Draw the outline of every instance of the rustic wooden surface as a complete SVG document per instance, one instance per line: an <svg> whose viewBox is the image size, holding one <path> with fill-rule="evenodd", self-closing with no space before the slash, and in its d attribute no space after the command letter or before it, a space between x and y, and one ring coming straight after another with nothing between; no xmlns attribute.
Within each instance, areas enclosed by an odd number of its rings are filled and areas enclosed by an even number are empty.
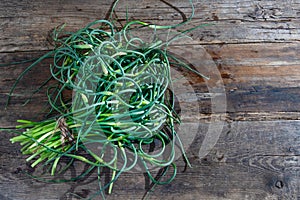
<svg viewBox="0 0 300 200"><path fill-rule="evenodd" d="M214 23L214 25L195 30L190 34L196 43L193 45L201 45L210 55L220 71L225 87L227 99L227 109L224 128L217 143L206 157L199 159L198 152L208 125L207 119L210 115L209 98L201 98L201 83L194 85L201 99L200 110L202 118L199 119L200 129L187 153L193 167L183 172L184 164L180 158L177 162L180 172L171 184L157 187L149 199L214 199L295 200L300 199L300 67L300 0L278 1L242 0L238 1L222 0L204 0L195 2L195 15L192 22L188 27L205 23ZM77 0L69 1L53 0L49 1L39 0L34 1L24 0L1 0L0 13L0 64L15 62L34 58L45 53L52 47L47 38L50 31L55 27L66 22L68 30L75 30L96 19L105 18L114 0L93 1L89 0ZM0 131L0 200L77 199L71 192L86 198L97 190L97 184L94 173L84 180L60 184L46 184L31 179L22 172L30 170L19 150L19 146L9 143L10 133ZM16 78L27 65L1 66L0 79L0 127L14 127L17 119L40 119L44 116L42 111L46 98L42 92L33 96L32 101L25 106L22 105L30 95L31 91L38 86L49 73L47 71L50 61L46 61L24 78L17 87L9 107L5 111L4 106L10 88ZM179 23L190 14L191 9L187 1L177 0L142 0L121 1L116 10L116 15L121 22L125 21L127 11L129 19L138 19L159 24ZM141 199L145 192L145 180L142 174L127 173L121 176L108 199ZM69 176L80 172L77 167Z"/></svg>

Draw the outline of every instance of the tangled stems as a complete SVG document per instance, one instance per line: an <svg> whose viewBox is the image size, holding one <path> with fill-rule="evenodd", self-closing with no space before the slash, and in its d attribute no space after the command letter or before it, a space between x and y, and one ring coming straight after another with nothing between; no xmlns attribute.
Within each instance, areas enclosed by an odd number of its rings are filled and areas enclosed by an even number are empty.
<svg viewBox="0 0 300 200"><path fill-rule="evenodd" d="M78 160L96 168L107 167L113 171L112 181L100 189L101 193L107 187L112 191L112 183L117 180L121 173L137 168L142 168L155 184L169 184L176 176L175 153L175 146L179 143L184 157L189 164L176 129L180 122L179 113L175 109L175 99L172 89L172 83L170 71L170 57L167 49L169 43L158 40L148 43L144 42L141 38L132 36L130 26L139 25L153 29L154 25L138 21L129 22L121 31L116 31L112 23L105 20L97 20L76 32L61 36L62 29L55 30L53 34L56 48L39 59L27 68L19 77L11 92L12 93L18 81L33 67L47 57L53 57L53 63L50 67L51 78L56 80L56 85L49 87L47 94L50 107L49 116L56 116L40 122L35 122L24 120L18 120L22 124L16 127L21 130L26 130L10 140L14 143L19 142L22 146L22 153L28 155L27 161L32 161L31 167L34 167L42 163L51 164L51 175L57 174L57 167L62 157L68 157L72 160ZM155 168L173 168L173 174L166 180L157 180L150 172ZM172 57L174 63L191 69L179 59ZM73 93L72 98L65 98L64 94L69 91ZM164 170L163 176L169 171Z"/></svg>

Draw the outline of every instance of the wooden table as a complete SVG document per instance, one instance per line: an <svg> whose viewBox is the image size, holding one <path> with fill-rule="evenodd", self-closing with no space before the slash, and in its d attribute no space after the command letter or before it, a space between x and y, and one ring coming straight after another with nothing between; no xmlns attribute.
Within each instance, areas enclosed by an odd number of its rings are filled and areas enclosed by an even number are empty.
<svg viewBox="0 0 300 200"><path fill-rule="evenodd" d="M197 122L200 129L186 152L193 167L183 172L184 164L181 157L176 161L179 171L176 178L171 184L156 187L149 199L219 199L295 200L300 199L300 55L300 0L274 1L255 1L204 0L195 2L195 15L187 28L206 23L215 24L192 31L189 35L193 38L193 46L201 46L214 62L224 84L226 97L226 110L222 119L224 123L222 131L218 141L205 157L199 158L199 151L204 139L207 128L210 124L211 111L209 102L214 94L203 90L203 80L195 83L195 94L199 96L200 116ZM0 64L6 64L36 58L53 48L48 39L49 32L58 25L66 23L66 29L73 31L94 20L106 18L114 0L93 1L89 0L62 1L58 0L47 1L39 0L2 0L0 8ZM21 155L19 145L13 145L8 141L12 134L4 131L0 133L0 200L77 199L72 193L85 197L88 197L97 191L97 182L93 173L85 179L75 182L46 184L32 179L21 172L32 170L25 161L26 156ZM34 95L29 103L24 106L24 102L30 97L31 93L48 75L50 61L46 61L26 75L18 85L8 108L4 109L9 90L17 77L28 64L1 66L0 79L0 127L15 127L17 119L26 119L39 120L43 118L43 106L47 100L44 91ZM114 15L124 24L126 17L164 25L177 23L190 16L191 8L188 1L121 0ZM112 194L107 199L141 199L145 192L145 179L142 173L124 173L116 183Z"/></svg>

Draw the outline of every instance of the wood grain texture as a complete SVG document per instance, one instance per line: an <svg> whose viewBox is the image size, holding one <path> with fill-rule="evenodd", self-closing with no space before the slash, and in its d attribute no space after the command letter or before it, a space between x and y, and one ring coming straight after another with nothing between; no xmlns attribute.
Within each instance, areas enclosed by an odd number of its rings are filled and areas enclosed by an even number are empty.
<svg viewBox="0 0 300 200"><path fill-rule="evenodd" d="M190 127L196 127L197 132L191 143L187 147L187 153L193 167L183 172L185 165L182 158L175 160L179 171L176 178L171 184L156 187L149 197L153 199L250 200L300 200L300 54L300 0L279 1L219 0L209 1L195 1L195 15L191 23L178 29L180 30L206 23L214 24L188 33L193 39L193 43L185 46L202 47L218 70L224 84L226 97L226 110L223 129L218 142L205 157L199 158L199 151L207 134L213 117L219 113L212 113L211 99L219 93L209 91L204 80L192 74L187 74L196 97L191 96L183 90L178 92L192 112L199 115L187 115L183 116ZM23 105L31 96L32 92L50 75L48 70L52 59L46 60L24 77L18 85L6 110L4 108L10 89L17 77L28 64L1 66L4 64L33 59L42 55L52 48L48 35L58 25L66 23L66 29L73 31L96 19L105 18L114 0L95 1L89 0L60 1L2 0L0 8L0 102L0 127L15 127L17 119L27 119L40 120L44 118L46 101L45 89L34 95L29 103ZM25 160L26 156L21 155L20 146L9 143L12 133L1 131L0 136L0 200L33 200L78 199L74 194L87 198L97 191L96 172L90 173L88 177L75 182L47 184L27 177L26 172L36 173L37 169L32 169ZM126 19L138 19L157 24L175 24L189 17L192 11L188 1L176 0L165 1L147 0L139 0L121 1L113 16L118 18L118 24L124 24ZM147 184L142 173L124 173L116 183L112 195L108 195L106 199L141 199L146 191ZM54 177L44 174L48 180L74 177L86 170L86 166L76 162L65 174ZM199 58L199 65L203 65L207 58Z"/></svg>

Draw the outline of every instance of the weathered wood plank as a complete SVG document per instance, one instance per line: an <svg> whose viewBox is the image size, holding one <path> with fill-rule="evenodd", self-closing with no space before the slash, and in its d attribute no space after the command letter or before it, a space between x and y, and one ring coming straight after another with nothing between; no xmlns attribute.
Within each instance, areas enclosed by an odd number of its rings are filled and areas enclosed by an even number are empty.
<svg viewBox="0 0 300 200"><path fill-rule="evenodd" d="M300 76L300 58L298 53L300 45L296 44L247 44L240 45L236 44L220 45L205 45L205 49L217 66L223 81L227 98L227 114L229 120L253 120L257 119L264 120L289 119L299 119L298 112L300 108L299 90ZM16 89L11 104L7 111L2 110L0 116L3 116L2 127L12 123L17 118L3 119L7 114L15 110L19 110L19 117L24 116L30 118L36 115L42 109L41 105L47 100L45 89L33 96L32 103L24 107L20 106L30 97L31 92L38 88L49 75L49 65L53 62L49 59L36 67L23 78ZM188 74L192 86L196 95L198 96L200 111L204 119L209 117L212 96L207 89L207 86L202 78ZM0 94L2 95L1 104L4 105L8 97L7 95L15 80L22 71L29 63L26 64L1 67L2 70ZM34 51L36 52L12 53L2 53L0 63L8 63L29 60L40 56L42 52ZM185 90L177 92L189 98ZM191 111L196 109L191 106ZM199 63L204 62L200 58ZM191 48L187 45L186 48Z"/></svg>
<svg viewBox="0 0 300 200"><path fill-rule="evenodd" d="M233 122L230 127L225 128L221 136L219 141L208 156L200 160L198 158L198 152L207 125L203 125L200 131L203 135L198 135L188 152L189 157L193 168L188 168L186 172L181 172L184 168L184 164L181 159L177 160L179 173L177 177L170 185L158 186L152 195L150 199L156 199L163 196L167 199L176 199L180 198L191 199L237 199L241 198L256 199L296 199L299 194L299 181L298 177L300 170L299 134L297 134L299 127L299 121L288 122L279 122ZM45 184L34 180L21 173L31 169L25 164L24 157L26 156L21 156L17 149L11 150L14 146L8 142L9 135L2 135L3 139L0 146L1 159L8 159L11 161L0 164L0 176L1 182L6 184L0 184L2 190L1 194L13 199L38 199L42 196L45 199L66 199L67 191L83 195L90 195L97 190L97 182L91 180L96 180L96 174L92 174L85 179L76 183L56 184ZM115 185L114 192L108 199L116 199L120 198L139 199L142 197L145 191L144 187L145 182L142 173L125 173ZM84 167L76 164L76 170L71 167L72 176L78 175ZM47 174L45 178L52 179ZM66 173L63 178L69 177ZM19 192L11 192L17 190Z"/></svg>
<svg viewBox="0 0 300 200"><path fill-rule="evenodd" d="M193 37L201 44L212 43L241 43L264 42L276 42L299 41L300 36L299 21L299 15L300 5L298 1L273 2L249 1L245 0L237 3L230 1L214 1L213 5L210 1L203 1L195 3L195 13L194 20L191 24L186 26L186 28L205 23L209 23L213 22L216 25L203 28L192 32ZM50 31L55 27L63 23L68 23L67 30L75 30L94 20L105 18L112 2L107 0L97 4L93 1L80 1L69 3L65 3L55 0L50 5L41 1L20 1L16 4L9 1L2 1L0 21L2 27L0 37L1 46L0 52L4 52L49 49L51 47L47 41L47 37ZM188 2L176 1L172 1L173 8L166 4L159 1L155 2L149 0L141 2L136 0L134 1L120 1L120 4L116 7L118 19L122 21L126 20L126 12L129 19L138 19L153 23L162 24L178 23L189 16L191 12L191 8Z"/></svg>

